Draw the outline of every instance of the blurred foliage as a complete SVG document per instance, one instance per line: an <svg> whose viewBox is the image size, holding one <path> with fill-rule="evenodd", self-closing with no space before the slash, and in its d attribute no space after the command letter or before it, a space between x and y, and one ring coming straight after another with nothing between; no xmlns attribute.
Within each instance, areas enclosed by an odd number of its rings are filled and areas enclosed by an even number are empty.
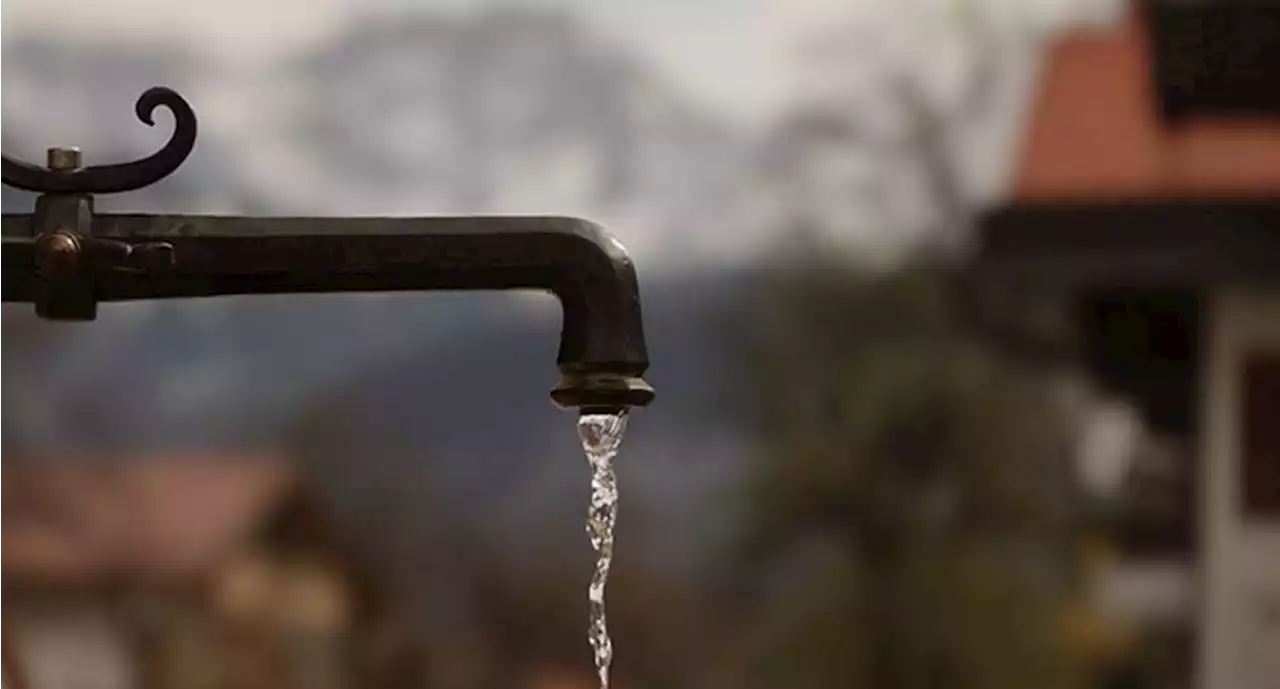
<svg viewBox="0 0 1280 689"><path fill-rule="evenodd" d="M588 612L581 568L548 561L516 569L498 566L478 567L473 571L478 585L479 614L485 636L491 687L511 686L540 668L582 672L591 670L590 651L584 640ZM610 676L619 687L695 687L710 636L705 623L712 621L685 583L635 564L615 570L610 578L608 620L617 655Z"/></svg>
<svg viewBox="0 0 1280 689"><path fill-rule="evenodd" d="M588 612L585 580L592 555L583 536L573 557L564 557L554 525L532 526L526 536L536 543L534 559L514 554L473 523L450 514L432 481L433 461L425 448L400 448L379 432L379 422L338 394L316 402L297 416L290 439L292 452L298 456L332 512L342 523L363 569L359 580L372 589L356 648L363 659L359 685L492 688L521 686L531 678L556 676L592 683L591 652L586 639ZM699 640L709 637L705 625L716 623L719 615L703 606L688 582L633 560L613 571L609 584L609 627L620 655L611 675L619 686L695 687L703 661Z"/></svg>
<svg viewBox="0 0 1280 689"><path fill-rule="evenodd" d="M741 557L733 558L727 586L716 593L715 582L676 579L633 562L615 572L610 588L610 622L619 654L614 674L619 686L952 688L1077 687L1112 667L1108 629L1082 601L1080 550L1088 521L1072 468L1071 431L1036 372L1014 367L972 330L946 271L925 266L874 274L808 254L791 256L739 297L728 337L739 415L746 420L758 453L748 465ZM404 482L404 466L383 474L369 461L333 486L362 504L352 508L370 522L357 540L368 546L387 540L383 558L402 594L424 613L421 643L427 686L506 686L547 669L588 669L582 562L554 557L513 563L484 538L440 513L390 514L391 506L433 502L389 499ZM344 436L377 437L339 399L299 428L300 451L313 466L334 452L347 458L355 449ZM406 560L405 539L434 541L432 561ZM436 524L425 532L405 525ZM438 586L429 579L449 572Z"/></svg>
<svg viewBox="0 0 1280 689"><path fill-rule="evenodd" d="M1062 632L1076 590L1075 540L1078 524L1067 429L1037 379L1004 363L961 320L946 272L924 267L886 274L869 274L810 257L796 270L781 270L764 284L733 340L760 454L747 491L752 511L745 544L748 561L765 576L751 595L756 600L739 643L741 686L914 688L1077 687L1085 670Z"/></svg>

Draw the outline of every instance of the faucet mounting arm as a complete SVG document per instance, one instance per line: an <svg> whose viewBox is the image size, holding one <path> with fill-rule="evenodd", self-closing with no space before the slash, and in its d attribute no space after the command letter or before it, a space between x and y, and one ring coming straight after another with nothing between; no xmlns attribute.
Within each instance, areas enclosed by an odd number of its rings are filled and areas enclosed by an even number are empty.
<svg viewBox="0 0 1280 689"><path fill-rule="evenodd" d="M378 291L542 289L556 294L563 306L563 326L557 361L562 377L551 395L559 405L597 411L648 405L654 392L641 377L648 366L635 268L622 245L596 225L581 219L558 217L273 218L207 216L94 214L92 194L138 189L164 177L178 167L194 147L195 115L183 99L171 90L156 88L145 93L136 105L139 118L150 124L153 109L163 104L173 111L177 123L174 136L159 153L131 164L82 168L77 149L50 149L48 170L3 157L4 184L41 193L33 213L3 215L3 302L34 302L38 316L59 320L93 320L100 301L258 294Z"/></svg>

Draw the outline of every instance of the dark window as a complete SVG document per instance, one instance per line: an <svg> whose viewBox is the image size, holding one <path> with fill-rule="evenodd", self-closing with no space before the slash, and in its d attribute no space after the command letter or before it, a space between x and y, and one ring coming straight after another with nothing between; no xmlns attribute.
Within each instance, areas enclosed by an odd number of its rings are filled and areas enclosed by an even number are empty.
<svg viewBox="0 0 1280 689"><path fill-rule="evenodd" d="M1224 0L1192 2L1177 0L1156 0L1147 4L1154 58L1154 77L1163 115L1175 120L1191 116L1216 116L1229 115L1274 116L1280 113L1280 90L1274 86L1280 78L1280 3L1275 0Z"/></svg>
<svg viewBox="0 0 1280 689"><path fill-rule="evenodd" d="M1246 515L1252 517L1280 518L1280 353L1254 354L1246 358L1243 375L1242 423L1242 476L1243 508Z"/></svg>

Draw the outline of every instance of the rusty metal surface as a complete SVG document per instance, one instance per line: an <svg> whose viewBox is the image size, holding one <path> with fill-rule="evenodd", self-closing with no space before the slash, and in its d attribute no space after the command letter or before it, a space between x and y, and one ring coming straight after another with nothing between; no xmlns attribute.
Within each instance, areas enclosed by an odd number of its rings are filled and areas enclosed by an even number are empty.
<svg viewBox="0 0 1280 689"><path fill-rule="evenodd" d="M624 247L605 231L589 221L568 217L280 218L94 213L92 194L135 189L163 178L179 166L194 146L195 116L182 98L168 89L150 89L138 102L138 116L148 123L152 109L162 104L174 111L178 127L166 148L148 159L123 165L81 168L78 149L49 149L49 170L4 158L4 183L42 193L32 214L6 214L3 218L3 301L33 302L40 317L59 320L93 320L98 302L256 294L392 291L541 289L557 295L564 313L558 364L562 375L552 397L561 406L589 408L643 406L653 398L653 391L640 377L648 366L636 271Z"/></svg>
<svg viewBox="0 0 1280 689"><path fill-rule="evenodd" d="M0 234L5 238L25 238L34 236L34 232L31 225L33 219L31 214L11 214L5 213L0 220Z"/></svg>

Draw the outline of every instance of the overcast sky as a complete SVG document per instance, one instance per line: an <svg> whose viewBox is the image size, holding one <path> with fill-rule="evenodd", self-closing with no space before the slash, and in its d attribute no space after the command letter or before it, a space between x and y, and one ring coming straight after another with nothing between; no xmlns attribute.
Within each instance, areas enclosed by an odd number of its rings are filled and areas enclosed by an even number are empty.
<svg viewBox="0 0 1280 689"><path fill-rule="evenodd" d="M1098 15L1117 0L778 0L56 0L4 0L3 35L56 31L71 32L90 40L178 38L187 45L223 61L242 63L247 67L324 40L357 13L466 11L495 6L565 7L585 19L594 30L627 44L691 97L746 123L762 119L787 99L796 69L791 55L799 37L839 21L875 22L907 40L966 1L1014 31L1037 33L1069 21ZM931 59L928 41L915 40L924 63Z"/></svg>
<svg viewBox="0 0 1280 689"><path fill-rule="evenodd" d="M856 27L888 45L898 69L911 69L939 93L962 88L967 40L956 12L963 9L979 14L1001 51L1002 73L989 115L959 134L955 156L966 192L981 205L1002 195L1034 78L1034 64L1040 39L1074 21L1107 21L1121 0L3 0L3 36L65 34L77 42L135 43L176 42L224 68L211 93L188 93L202 99L201 115L207 131L240 131L253 168L275 180L280 162L291 160L260 140L248 146L253 119L263 112L262 99L288 90L285 73L273 69L276 60L334 39L356 16L372 14L463 13L498 7L563 8L581 19L590 34L640 57L665 88L747 141L765 130L775 116L809 92L842 91L857 66L858 57L826 61L830 75L800 60L798 47L817 33ZM557 212L588 215L609 223L638 257L661 252L665 264L679 264L662 248L672 243L661 223L646 215L580 205L574 193L556 194L546 188L547 174L512 185L519 201L494 201L484 212L504 213ZM755 234L734 219L721 232L708 226L695 233L719 259L732 261L730 244L749 255L778 229L767 223ZM314 190L302 207L310 214L373 213L364 205L343 205L335 195ZM78 118L42 120L39 141L73 140L93 143L77 132ZM379 200L376 212L459 212L452 208L429 207L421 197L404 195L400 206ZM6 91L15 109L32 105L15 99L39 98L39 86L16 80ZM680 254L694 263L710 259L691 249L685 233ZM201 212L241 212L235 208L200 207Z"/></svg>

